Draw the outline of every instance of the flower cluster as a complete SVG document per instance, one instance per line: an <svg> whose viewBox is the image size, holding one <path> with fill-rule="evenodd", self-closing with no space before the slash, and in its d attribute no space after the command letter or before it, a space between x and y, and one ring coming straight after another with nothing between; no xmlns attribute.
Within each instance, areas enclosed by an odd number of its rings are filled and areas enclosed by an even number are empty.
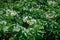
<svg viewBox="0 0 60 40"><path fill-rule="evenodd" d="M10 16L9 15L13 16L17 15L17 12L13 11L14 10L7 9L6 12L6 16Z"/></svg>
<svg viewBox="0 0 60 40"><path fill-rule="evenodd" d="M0 22L0 24L2 24L6 25L8 23L4 20Z"/></svg>
<svg viewBox="0 0 60 40"><path fill-rule="evenodd" d="M55 6L57 3L58 2L52 1L47 1L49 5Z"/></svg>
<svg viewBox="0 0 60 40"><path fill-rule="evenodd" d="M35 22L36 24L36 20L34 19L31 18L33 17L27 16L25 17L23 17L23 21L28 23L30 25L34 24Z"/></svg>

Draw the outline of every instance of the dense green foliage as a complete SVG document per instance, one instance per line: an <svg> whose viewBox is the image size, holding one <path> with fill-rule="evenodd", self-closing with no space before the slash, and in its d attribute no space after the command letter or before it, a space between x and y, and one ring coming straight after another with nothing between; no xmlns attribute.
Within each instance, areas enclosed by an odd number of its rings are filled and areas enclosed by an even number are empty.
<svg viewBox="0 0 60 40"><path fill-rule="evenodd" d="M60 40L60 0L0 0L0 40Z"/></svg>

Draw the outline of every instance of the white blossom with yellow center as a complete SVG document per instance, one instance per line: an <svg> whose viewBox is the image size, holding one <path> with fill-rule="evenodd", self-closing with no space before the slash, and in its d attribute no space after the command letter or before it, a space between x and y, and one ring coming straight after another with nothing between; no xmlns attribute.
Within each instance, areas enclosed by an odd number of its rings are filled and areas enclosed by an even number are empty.
<svg viewBox="0 0 60 40"><path fill-rule="evenodd" d="M33 17L27 16L25 17L23 17L23 21L28 23L30 25L34 24L35 22L36 24L36 20L34 19L30 19L30 20L28 19Z"/></svg>
<svg viewBox="0 0 60 40"><path fill-rule="evenodd" d="M30 19L32 20L27 20L27 23L30 25L34 24L35 22L36 24L36 20L34 19Z"/></svg>

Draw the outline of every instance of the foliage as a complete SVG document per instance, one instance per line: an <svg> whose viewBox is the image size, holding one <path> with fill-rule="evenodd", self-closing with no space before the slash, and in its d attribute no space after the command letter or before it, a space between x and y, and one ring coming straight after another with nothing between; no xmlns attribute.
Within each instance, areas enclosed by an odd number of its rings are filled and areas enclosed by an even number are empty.
<svg viewBox="0 0 60 40"><path fill-rule="evenodd" d="M59 40L60 38L60 0L0 0L0 40Z"/></svg>

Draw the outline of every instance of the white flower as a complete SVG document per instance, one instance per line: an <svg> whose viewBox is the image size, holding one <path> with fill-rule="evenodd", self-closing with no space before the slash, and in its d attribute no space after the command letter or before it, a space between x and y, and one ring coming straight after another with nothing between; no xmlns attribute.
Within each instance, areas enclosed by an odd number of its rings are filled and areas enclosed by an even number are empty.
<svg viewBox="0 0 60 40"><path fill-rule="evenodd" d="M13 11L14 10L7 9L6 12L6 16L10 16L9 15L13 16L17 15L17 12Z"/></svg>
<svg viewBox="0 0 60 40"><path fill-rule="evenodd" d="M8 31L8 26L4 26L6 27L3 27L3 30L4 32Z"/></svg>
<svg viewBox="0 0 60 40"><path fill-rule="evenodd" d="M30 25L34 24L35 22L36 24L36 20L34 18L33 20L31 16L25 16L27 17L23 17L23 21L28 23Z"/></svg>
<svg viewBox="0 0 60 40"><path fill-rule="evenodd" d="M17 13L15 11L11 11L11 16L15 16Z"/></svg>
<svg viewBox="0 0 60 40"><path fill-rule="evenodd" d="M34 19L30 19L32 20L28 20L27 23L30 25L34 24L35 22L36 24L36 20Z"/></svg>
<svg viewBox="0 0 60 40"><path fill-rule="evenodd" d="M25 16L27 17L23 17L23 21L26 22L33 17L29 16Z"/></svg>
<svg viewBox="0 0 60 40"><path fill-rule="evenodd" d="M19 31L21 29L19 27L15 27L14 26L13 31Z"/></svg>
<svg viewBox="0 0 60 40"><path fill-rule="evenodd" d="M57 3L54 1L47 1L49 5L53 5L53 6Z"/></svg>
<svg viewBox="0 0 60 40"><path fill-rule="evenodd" d="M54 15L52 14L46 14L46 18L50 19L48 18L54 18Z"/></svg>
<svg viewBox="0 0 60 40"><path fill-rule="evenodd" d="M36 23L36 21L37 20L33 19L31 21Z"/></svg>
<svg viewBox="0 0 60 40"><path fill-rule="evenodd" d="M23 16L23 21L26 22L28 18L28 16L24 17Z"/></svg>
<svg viewBox="0 0 60 40"><path fill-rule="evenodd" d="M8 23L4 20L0 22L0 24L2 24L6 25Z"/></svg>
<svg viewBox="0 0 60 40"><path fill-rule="evenodd" d="M17 31L18 33L20 31L20 27L22 27L17 23L15 27L14 25L13 31Z"/></svg>

